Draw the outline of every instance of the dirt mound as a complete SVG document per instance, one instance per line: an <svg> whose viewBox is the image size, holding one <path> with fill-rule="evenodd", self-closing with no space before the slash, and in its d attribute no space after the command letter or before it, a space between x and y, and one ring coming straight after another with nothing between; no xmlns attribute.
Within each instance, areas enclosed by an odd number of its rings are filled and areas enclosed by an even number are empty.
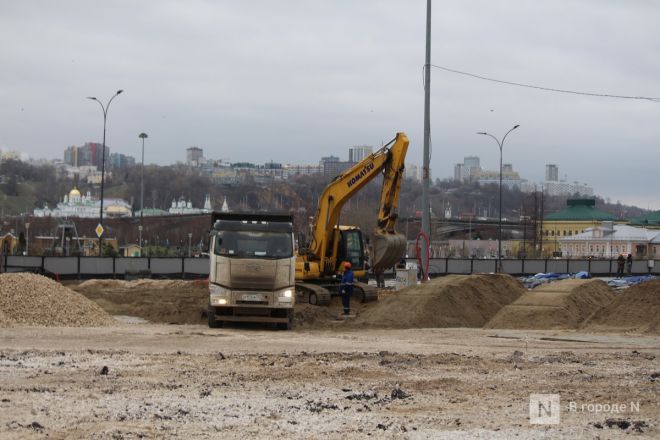
<svg viewBox="0 0 660 440"><path fill-rule="evenodd" d="M76 288L83 289L131 289L135 288L146 289L175 289L186 288L190 286L191 281L179 280L163 280L141 279L129 281L114 279L93 279L82 282ZM193 281L193 283L199 283L202 281L198 280L197 281Z"/></svg>
<svg viewBox="0 0 660 440"><path fill-rule="evenodd" d="M624 290L608 305L594 314L585 324L584 328L588 330L608 330L644 332L656 334L660 334L660 286L660 280L654 280L645 283L641 283Z"/></svg>
<svg viewBox="0 0 660 440"><path fill-rule="evenodd" d="M117 324L115 320L98 306L81 295L48 278L39 275L26 273L0 274L0 326L18 325L41 326L101 326Z"/></svg>
<svg viewBox="0 0 660 440"><path fill-rule="evenodd" d="M398 328L476 327L481 327L496 314L499 309L517 299L524 291L521 285L512 276L499 274L487 275L453 275L432 280L427 283L411 287L384 298L372 307L366 309L352 322L350 326L367 327Z"/></svg>
<svg viewBox="0 0 660 440"><path fill-rule="evenodd" d="M132 281L116 280L89 280L71 287L95 302L111 315L122 315L139 317L151 322L181 324L202 324L206 322L206 311L208 303L208 285L202 280L189 281L179 280L161 280L141 279Z"/></svg>
<svg viewBox="0 0 660 440"><path fill-rule="evenodd" d="M544 285L526 293L516 301L502 308L484 327L489 328L528 329L576 329L591 315L611 302L614 298L612 291L606 283L600 280L567 279Z"/></svg>

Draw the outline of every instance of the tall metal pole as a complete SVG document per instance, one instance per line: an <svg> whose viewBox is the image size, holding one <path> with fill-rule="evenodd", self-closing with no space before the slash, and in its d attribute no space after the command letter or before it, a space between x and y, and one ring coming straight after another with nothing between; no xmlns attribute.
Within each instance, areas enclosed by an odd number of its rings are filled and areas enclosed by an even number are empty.
<svg viewBox="0 0 660 440"><path fill-rule="evenodd" d="M103 215L104 193L104 180L105 160L106 138L106 130L107 112L111 103L114 98L123 92L123 90L118 90L110 99L105 107L96 97L88 97L87 99L93 100L99 103L102 109L103 113L103 133L102 156L102 169L101 184L99 225L103 228ZM103 255L102 254L103 232L99 236L99 256Z"/></svg>
<svg viewBox="0 0 660 440"><path fill-rule="evenodd" d="M516 125L508 131L503 137L501 142L494 136L486 132L478 132L477 134L489 136L495 140L499 148L500 154L499 184L499 212L498 235L498 241L497 272L502 270L501 264L502 252L501 246L502 248L502 171L503 167L502 162L502 157L503 145L506 138L509 133L519 127L519 125Z"/></svg>
<svg viewBox="0 0 660 440"><path fill-rule="evenodd" d="M142 140L142 154L141 177L141 187L140 210L140 248L142 251L142 239L141 234L143 227L143 221L144 199L144 146L145 140L149 136L143 132L139 136Z"/></svg>
<svg viewBox="0 0 660 440"><path fill-rule="evenodd" d="M430 73L431 55L431 0L427 0L426 29L426 47L424 71L424 84L425 92L424 115L423 163L422 196L422 230L429 239L428 245L430 246L430 236L431 238L430 223L429 188L430 174L429 168L430 164L430 87L431 77ZM428 256L426 252L422 252L422 270L428 266ZM427 279L422 279L423 283Z"/></svg>
<svg viewBox="0 0 660 440"><path fill-rule="evenodd" d="M499 146L500 156L499 183L499 210L498 243L498 272L501 268L502 248L501 250L502 244L502 143L498 142Z"/></svg>

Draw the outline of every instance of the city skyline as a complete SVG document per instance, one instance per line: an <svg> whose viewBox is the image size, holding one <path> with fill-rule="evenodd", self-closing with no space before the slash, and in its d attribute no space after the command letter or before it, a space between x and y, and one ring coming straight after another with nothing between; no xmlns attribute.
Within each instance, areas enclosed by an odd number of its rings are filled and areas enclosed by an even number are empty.
<svg viewBox="0 0 660 440"><path fill-rule="evenodd" d="M108 110L107 144L129 156L139 157L141 132L150 133L145 146L145 162L163 164L183 161L181 149L197 144L209 157L251 162L314 163L318 157L341 154L351 145L373 145L374 150L404 130L412 140L407 162L421 165L425 1L405 4L394 2L270 3L189 2L185 4L150 2L96 5L75 1L35 6L11 2L0 7L0 37L18 43L0 48L5 65L0 75L4 88L0 116L0 149L24 151L33 157L53 157L71 143L100 142L103 121L100 109L84 97L96 96L104 103L117 89L125 89ZM542 181L545 163L559 163L564 174L594 186L598 195L645 208L660 209L655 192L653 163L660 159L659 103L655 102L603 98L553 93L503 85L433 69L431 87L432 168L436 177L452 176L452 166L468 154L479 155L489 168L499 159L496 144L474 133L485 130L499 137L516 123L521 127L509 136L503 152L504 163L515 163L517 169L535 169L532 179ZM567 2L475 1L470 3L451 1L433 5L432 63L494 78L549 87L590 92L658 97L656 75L660 61L651 55L660 48L660 31L653 23L656 9L652 4L603 1Z"/></svg>

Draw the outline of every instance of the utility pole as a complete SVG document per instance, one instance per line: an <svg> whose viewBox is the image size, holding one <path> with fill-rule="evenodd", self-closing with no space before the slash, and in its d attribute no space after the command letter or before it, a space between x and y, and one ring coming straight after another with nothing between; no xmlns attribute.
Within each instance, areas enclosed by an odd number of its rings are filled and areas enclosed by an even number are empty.
<svg viewBox="0 0 660 440"><path fill-rule="evenodd" d="M422 230L429 241L426 245L430 246L431 234L430 225L429 187L430 173L429 169L430 165L430 87L431 76L430 74L431 60L431 0L427 0L426 29L426 47L424 71L424 85L425 91L424 114L423 164L422 209ZM422 273L429 266L428 255L425 251L421 253ZM424 276L422 282L427 281Z"/></svg>

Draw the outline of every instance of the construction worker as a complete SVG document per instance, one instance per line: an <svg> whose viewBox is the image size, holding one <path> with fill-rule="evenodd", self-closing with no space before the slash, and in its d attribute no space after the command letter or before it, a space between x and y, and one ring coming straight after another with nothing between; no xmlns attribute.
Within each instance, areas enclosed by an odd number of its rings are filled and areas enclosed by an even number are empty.
<svg viewBox="0 0 660 440"><path fill-rule="evenodd" d="M624 258L623 254L620 254L617 259L617 273L616 278L623 278L624 274L624 268L626 259Z"/></svg>
<svg viewBox="0 0 660 440"><path fill-rule="evenodd" d="M344 262L343 264L344 270L341 281L340 288L344 313L344 315L349 315L350 311L350 298L353 292L354 275L351 266L351 262Z"/></svg>

